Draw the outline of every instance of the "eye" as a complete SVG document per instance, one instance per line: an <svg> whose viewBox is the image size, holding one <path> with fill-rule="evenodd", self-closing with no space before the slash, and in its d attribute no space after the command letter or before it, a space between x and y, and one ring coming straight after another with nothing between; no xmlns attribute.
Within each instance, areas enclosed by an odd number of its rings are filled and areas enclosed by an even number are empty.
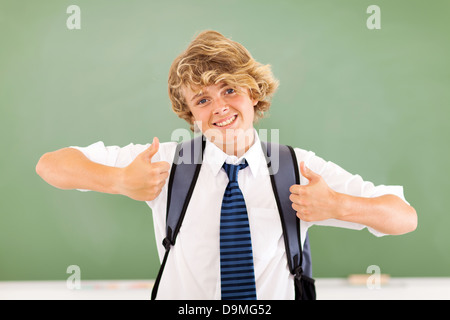
<svg viewBox="0 0 450 320"><path fill-rule="evenodd" d="M235 93L235 89L231 88L230 88L226 90L226 94L231 94Z"/></svg>
<svg viewBox="0 0 450 320"><path fill-rule="evenodd" d="M206 103L207 101L207 99L202 99L198 101L197 104L197 105L201 105Z"/></svg>

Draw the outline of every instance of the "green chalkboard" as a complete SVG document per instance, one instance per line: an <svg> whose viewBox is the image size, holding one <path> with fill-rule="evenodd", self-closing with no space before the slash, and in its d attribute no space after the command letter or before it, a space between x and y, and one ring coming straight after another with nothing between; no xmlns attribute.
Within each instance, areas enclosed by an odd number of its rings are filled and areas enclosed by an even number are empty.
<svg viewBox="0 0 450 320"><path fill-rule="evenodd" d="M406 199L416 208L419 218L418 230L408 235L376 238L367 232L315 227L310 230L315 277L341 277L353 273L365 273L368 266L377 264L382 272L397 276L450 276L450 217L449 148L450 84L449 1L387 0L347 0L307 1L231 0L226 2L209 0L166 1L128 0L65 1L0 0L0 135L1 139L0 264L0 280L66 280L68 265L79 265L82 279L154 279L159 267L151 213L146 204L123 197L91 192L61 191L46 184L35 172L35 166L41 154L71 145L85 146L100 140L106 144L124 146L130 143L148 143L155 136L169 142L173 129L189 127L171 111L167 91L167 74L172 61L199 31L212 28L245 45L259 62L271 64L280 85L268 117L257 124L257 128L280 128L280 142L309 150L376 184L404 185ZM80 9L79 22L68 9L73 3ZM375 11L366 11L371 4L379 6L380 14L376 20Z"/></svg>

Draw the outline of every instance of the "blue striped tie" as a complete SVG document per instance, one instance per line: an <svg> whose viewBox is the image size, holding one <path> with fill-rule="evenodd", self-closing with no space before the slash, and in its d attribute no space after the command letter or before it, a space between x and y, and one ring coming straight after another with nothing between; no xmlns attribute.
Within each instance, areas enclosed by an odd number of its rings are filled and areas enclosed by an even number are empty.
<svg viewBox="0 0 450 320"><path fill-rule="evenodd" d="M224 194L221 210L220 231L220 250L221 272L221 292L222 300L256 300L256 291L254 270L250 230L245 202L243 195L239 187L237 178L239 170L249 166L245 159L243 164L237 165L230 165L225 163L223 167L228 175L229 181Z"/></svg>

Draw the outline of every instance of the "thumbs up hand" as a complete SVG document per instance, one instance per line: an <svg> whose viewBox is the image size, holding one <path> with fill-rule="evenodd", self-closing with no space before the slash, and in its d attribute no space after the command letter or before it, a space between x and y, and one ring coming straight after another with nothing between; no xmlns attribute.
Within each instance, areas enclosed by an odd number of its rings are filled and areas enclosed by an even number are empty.
<svg viewBox="0 0 450 320"><path fill-rule="evenodd" d="M150 147L145 150L136 157L133 162L123 169L119 184L120 185L119 192L120 193L136 200L145 201L150 201L155 199L160 193L169 175L170 165L169 163L164 161L156 162L150 162L159 149L159 140L155 137Z"/></svg>
<svg viewBox="0 0 450 320"><path fill-rule="evenodd" d="M293 185L290 189L291 194L290 197L293 209L297 211L297 217L304 221L319 221L334 218L338 218L338 208L339 204L338 199L338 193L331 189L320 175L307 168L303 160L300 164L300 171L302 176L309 180L308 185Z"/></svg>

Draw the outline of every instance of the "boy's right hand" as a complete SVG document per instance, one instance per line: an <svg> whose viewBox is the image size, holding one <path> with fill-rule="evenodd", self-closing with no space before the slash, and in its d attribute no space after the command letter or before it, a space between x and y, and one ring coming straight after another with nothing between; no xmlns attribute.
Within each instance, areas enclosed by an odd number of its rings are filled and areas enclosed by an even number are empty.
<svg viewBox="0 0 450 320"><path fill-rule="evenodd" d="M152 158L157 152L159 148L159 140L155 137L150 147L138 155L135 160L122 170L119 186L119 193L127 196L133 199L141 201L150 201L155 199L160 193L168 178L171 165L167 162L163 161L151 163Z"/></svg>

